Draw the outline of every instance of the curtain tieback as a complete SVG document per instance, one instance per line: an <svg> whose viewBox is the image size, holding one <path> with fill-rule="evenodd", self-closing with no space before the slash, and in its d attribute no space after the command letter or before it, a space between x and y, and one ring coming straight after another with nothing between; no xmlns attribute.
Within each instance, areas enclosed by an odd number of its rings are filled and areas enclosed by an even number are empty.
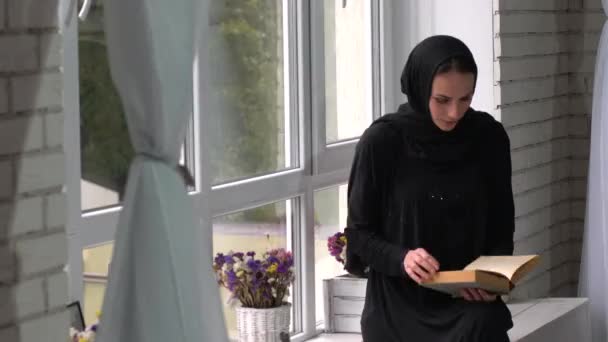
<svg viewBox="0 0 608 342"><path fill-rule="evenodd" d="M174 168L181 176L186 186L193 187L195 186L194 178L190 172L190 170L184 165L178 163ZM170 161L157 155L145 152L138 152L134 155L141 158L160 162L169 165L172 163Z"/></svg>

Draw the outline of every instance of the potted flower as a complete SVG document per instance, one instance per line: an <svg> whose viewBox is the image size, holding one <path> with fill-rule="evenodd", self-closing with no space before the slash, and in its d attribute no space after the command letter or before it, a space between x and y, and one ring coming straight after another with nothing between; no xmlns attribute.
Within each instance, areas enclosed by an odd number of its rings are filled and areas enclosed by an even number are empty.
<svg viewBox="0 0 608 342"><path fill-rule="evenodd" d="M86 327L81 331L73 327L70 327L69 338L69 342L95 342L99 323L98 322L100 315L99 311L96 315L97 315L97 321L89 326Z"/></svg>
<svg viewBox="0 0 608 342"><path fill-rule="evenodd" d="M288 341L291 305L285 301L289 293L289 288L295 279L293 254L283 249L273 249L265 253L258 259L255 252L230 252L226 254L218 253L214 259L213 266L219 285L225 287L231 294L230 300L231 304L241 303L236 308L237 328L240 341Z"/></svg>
<svg viewBox="0 0 608 342"><path fill-rule="evenodd" d="M366 277L346 273L346 274L323 280L324 301L325 307L324 313L325 327L325 332L337 332L341 333L360 332L360 318L363 307L366 289L367 281ZM338 262L345 266L346 260L347 236L342 232L337 232L327 238L327 246L329 254ZM335 310L336 302L341 303L340 310Z"/></svg>

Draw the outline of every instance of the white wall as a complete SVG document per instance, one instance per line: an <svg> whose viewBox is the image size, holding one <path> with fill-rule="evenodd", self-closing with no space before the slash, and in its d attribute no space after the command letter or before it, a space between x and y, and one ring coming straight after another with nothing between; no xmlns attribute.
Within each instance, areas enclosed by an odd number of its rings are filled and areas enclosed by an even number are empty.
<svg viewBox="0 0 608 342"><path fill-rule="evenodd" d="M67 242L65 228L64 162L63 143L63 126L61 54L62 38L58 28L57 1L13 0L0 0L0 233L0 341L14 342L45 341L66 341L68 332L67 295L67 278L63 269L67 259Z"/></svg>
<svg viewBox="0 0 608 342"><path fill-rule="evenodd" d="M473 102L473 107L478 110L486 111L494 115L493 74L494 55L493 50L493 30L492 1L486 0L402 0L383 2L384 8L385 30L392 53L387 53L384 60L385 66L384 85L386 92L384 112L393 112L399 104L405 102L405 97L400 90L400 78L402 69L412 48L420 41L429 36L439 34L446 34L454 36L464 41L474 54L479 70L479 77L475 96Z"/></svg>
<svg viewBox="0 0 608 342"><path fill-rule="evenodd" d="M595 57L601 29L606 19L599 0L563 1L495 0L497 10L494 16L495 28L496 76L495 95L502 122L511 140L513 177L513 188L515 199L515 254L541 254L540 266L518 286L512 294L513 298L533 298L547 296L568 296L576 294L581 251L581 238L584 225L589 147L589 126Z"/></svg>

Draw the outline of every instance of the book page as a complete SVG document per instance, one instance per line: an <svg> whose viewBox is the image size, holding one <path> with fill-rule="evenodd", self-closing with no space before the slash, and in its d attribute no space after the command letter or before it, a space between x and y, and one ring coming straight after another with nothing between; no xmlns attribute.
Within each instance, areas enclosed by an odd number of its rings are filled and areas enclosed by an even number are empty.
<svg viewBox="0 0 608 342"><path fill-rule="evenodd" d="M513 276L519 268L534 259L539 257L536 255L525 255L521 256L481 256L473 262L465 267L464 270L478 270L498 273L503 275L512 280Z"/></svg>
<svg viewBox="0 0 608 342"><path fill-rule="evenodd" d="M428 288L458 296L461 289L467 287L480 288L494 293L503 294L509 293L511 289L511 282L505 277L492 273L481 271L443 271L437 273L433 279L423 281L420 285Z"/></svg>

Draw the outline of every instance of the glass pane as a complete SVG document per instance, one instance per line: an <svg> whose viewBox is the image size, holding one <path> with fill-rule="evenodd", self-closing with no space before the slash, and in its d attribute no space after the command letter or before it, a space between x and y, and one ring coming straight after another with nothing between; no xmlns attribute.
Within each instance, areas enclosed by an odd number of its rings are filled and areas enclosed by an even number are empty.
<svg viewBox="0 0 608 342"><path fill-rule="evenodd" d="M287 54L288 44L285 33L287 25L285 15L287 1L273 0L247 1L236 0L211 0L210 21L210 72L211 90L209 107L210 117L212 180L214 184L270 173L294 166L295 157L291 154L296 150L291 137L297 135L289 129L294 122L290 118L288 88L289 70Z"/></svg>
<svg viewBox="0 0 608 342"><path fill-rule="evenodd" d="M367 0L328 0L324 2L325 78L326 124L326 142L331 143L359 136L371 122L372 116L372 81L371 2Z"/></svg>
<svg viewBox="0 0 608 342"><path fill-rule="evenodd" d="M103 305L103 301L106 288L107 284L107 279L101 280L87 278L85 275L84 279L83 296L85 304L84 303L83 314L85 322L88 325L92 324L98 320L98 314L101 313L101 309Z"/></svg>
<svg viewBox="0 0 608 342"><path fill-rule="evenodd" d="M90 324L97 319L97 312L101 311L108 276L108 272L113 250L113 242L105 244L83 249L83 275L84 279L83 312L86 324Z"/></svg>
<svg viewBox="0 0 608 342"><path fill-rule="evenodd" d="M79 80L81 163L81 207L83 211L117 205L121 202L128 175L128 170L134 154L130 139L121 101L112 81L109 67L103 23L103 0L95 0L85 22L79 22ZM191 175L193 174L193 161L192 144L183 144L179 163L186 165ZM193 142L192 120L185 140ZM193 184L188 190L194 190Z"/></svg>
<svg viewBox="0 0 608 342"><path fill-rule="evenodd" d="M255 252L257 256L261 256L266 250L277 248L285 248L291 251L291 243L289 239L293 224L292 210L293 200L288 200L267 205L244 211L216 218L213 222L213 256L218 253L237 252L245 253L251 251ZM234 309L228 302L230 294L227 289L221 288L220 293L228 332L231 338L237 338L236 323L236 315ZM291 297L287 301L292 302Z"/></svg>
<svg viewBox="0 0 608 342"><path fill-rule="evenodd" d="M79 67L81 166L82 173L81 188L81 206L83 210L104 207L119 204L127 178L129 164L134 154L130 141L121 102L111 80L110 71L107 56L105 37L103 26L103 2L98 0L94 2L85 22L79 22Z"/></svg>
<svg viewBox="0 0 608 342"><path fill-rule="evenodd" d="M315 220L315 295L316 321L318 325L324 322L324 302L323 279L328 279L339 275L346 274L342 264L338 261L329 253L327 245L329 237L338 232L343 232L346 225L347 207L347 185L340 186L315 192L314 198Z"/></svg>

